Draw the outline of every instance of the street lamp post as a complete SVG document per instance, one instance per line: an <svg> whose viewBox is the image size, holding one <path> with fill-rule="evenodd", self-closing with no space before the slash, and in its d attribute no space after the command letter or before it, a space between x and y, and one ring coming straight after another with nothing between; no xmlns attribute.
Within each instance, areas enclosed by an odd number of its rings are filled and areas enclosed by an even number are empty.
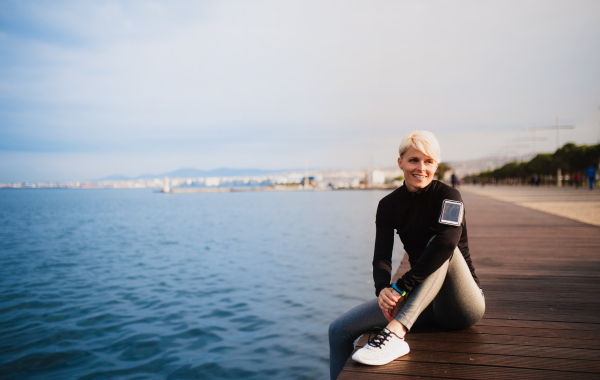
<svg viewBox="0 0 600 380"><path fill-rule="evenodd" d="M524 130L529 131L533 131L534 135L534 139L535 137L535 131L540 130L552 130L556 129L557 133L556 137L557 139L557 150L560 149L560 129L574 129L575 127L571 125L560 125L560 121L558 115L557 118L557 124L554 126L534 127L527 129Z"/></svg>

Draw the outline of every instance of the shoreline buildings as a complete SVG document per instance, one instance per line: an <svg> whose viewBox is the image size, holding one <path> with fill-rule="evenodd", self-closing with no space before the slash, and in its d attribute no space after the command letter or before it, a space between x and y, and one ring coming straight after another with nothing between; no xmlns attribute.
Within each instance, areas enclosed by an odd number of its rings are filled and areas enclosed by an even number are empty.
<svg viewBox="0 0 600 380"><path fill-rule="evenodd" d="M190 193L195 189L235 189L268 188L281 190L324 189L357 189L398 187L403 183L397 179L402 176L402 171L398 168L368 170L362 169L336 170L302 170L259 175L198 177L162 177L119 180L81 181L59 182L31 182L0 183L0 188L37 188L100 189L129 189L152 188L166 192L176 192L185 188Z"/></svg>

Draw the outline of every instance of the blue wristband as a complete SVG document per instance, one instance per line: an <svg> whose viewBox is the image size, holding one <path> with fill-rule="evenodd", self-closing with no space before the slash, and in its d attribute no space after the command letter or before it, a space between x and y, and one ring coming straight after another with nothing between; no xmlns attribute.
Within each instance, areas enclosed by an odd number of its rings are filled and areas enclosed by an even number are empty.
<svg viewBox="0 0 600 380"><path fill-rule="evenodd" d="M395 282L392 286L392 288L398 292L402 297L406 296L406 291L402 290L400 290L397 286Z"/></svg>

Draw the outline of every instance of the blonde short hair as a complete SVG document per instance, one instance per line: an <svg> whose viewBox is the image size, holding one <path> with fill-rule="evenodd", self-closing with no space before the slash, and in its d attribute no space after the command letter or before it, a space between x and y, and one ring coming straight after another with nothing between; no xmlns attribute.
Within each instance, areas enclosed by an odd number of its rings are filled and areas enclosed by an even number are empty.
<svg viewBox="0 0 600 380"><path fill-rule="evenodd" d="M441 151L438 140L432 132L417 130L416 131L412 131L402 139L399 149L399 154L401 158L410 147L414 147L422 153L432 158L439 163L441 159Z"/></svg>

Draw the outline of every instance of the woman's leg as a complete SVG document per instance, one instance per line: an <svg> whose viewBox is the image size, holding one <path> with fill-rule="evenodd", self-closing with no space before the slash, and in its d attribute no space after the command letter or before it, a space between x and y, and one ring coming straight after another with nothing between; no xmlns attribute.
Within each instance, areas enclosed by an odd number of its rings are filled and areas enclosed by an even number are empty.
<svg viewBox="0 0 600 380"><path fill-rule="evenodd" d="M462 255L458 249L457 249L450 260L445 280L438 294L433 301L433 312L436 323L441 326L452 329L464 329L475 325L483 316L485 312L485 301L482 290L476 284Z"/></svg>
<svg viewBox="0 0 600 380"><path fill-rule="evenodd" d="M485 303L483 294L475 282L459 249L457 247L451 258L429 276L408 295L406 300L395 317L409 331L423 311L432 303L433 318L438 325L455 329L462 329L472 326L480 320L485 311Z"/></svg>
<svg viewBox="0 0 600 380"><path fill-rule="evenodd" d="M362 334L378 327L383 328L389 323L384 316L378 304L378 300L374 299L358 306L352 309L332 322L329 328L330 358L330 375L333 380L337 378L348 358L351 354L354 348L354 341Z"/></svg>
<svg viewBox="0 0 600 380"><path fill-rule="evenodd" d="M447 272L449 263L447 260L443 265L430 275L407 295L405 302L401 305L399 310L394 319L401 323L409 331L419 316L433 301L439 292L444 282Z"/></svg>
<svg viewBox="0 0 600 380"><path fill-rule="evenodd" d="M424 316L442 326L454 329L462 329L472 326L481 319L485 311L485 301L482 292L475 282L460 251L457 247L452 257L437 270L430 275L409 294L394 319L410 330L421 314L427 309L429 315ZM329 327L331 379L336 379L354 348L353 343L362 334L377 327L382 327L389 325L378 305L378 300L374 299L356 307L334 321Z"/></svg>

